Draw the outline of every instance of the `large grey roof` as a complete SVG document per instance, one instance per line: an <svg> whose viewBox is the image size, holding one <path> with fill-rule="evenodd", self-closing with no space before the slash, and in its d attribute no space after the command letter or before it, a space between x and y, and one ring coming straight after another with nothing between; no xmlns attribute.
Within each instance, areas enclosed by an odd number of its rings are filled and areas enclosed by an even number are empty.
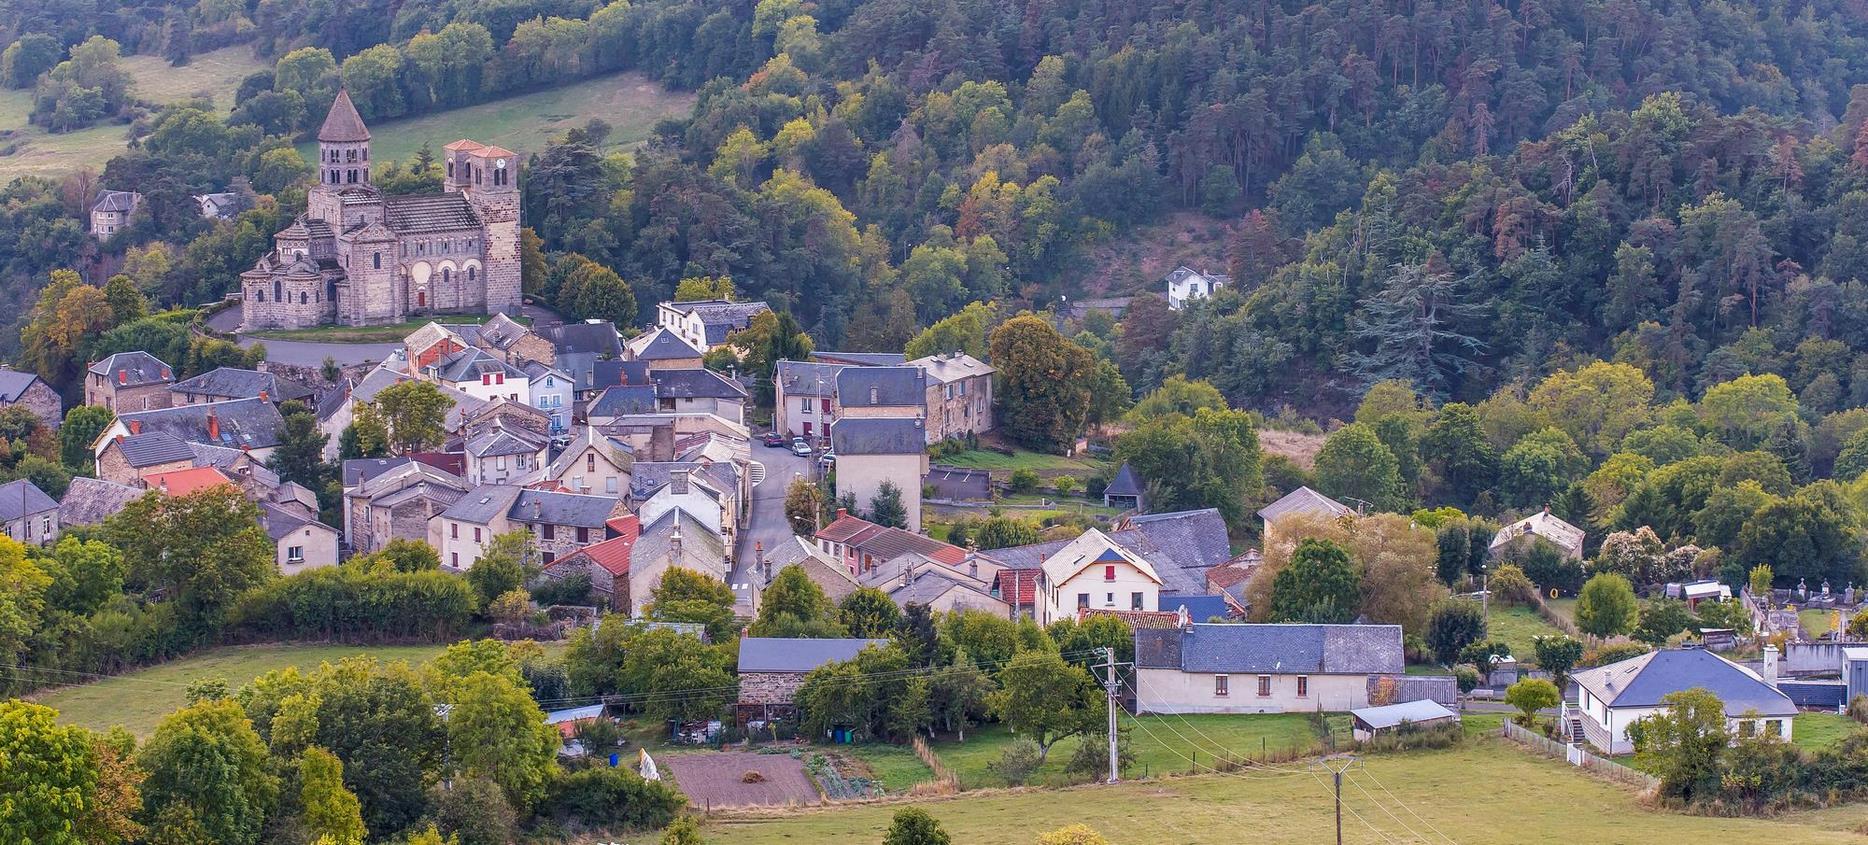
<svg viewBox="0 0 1868 845"><path fill-rule="evenodd" d="M565 525L589 528L603 528L619 501L611 497L529 489L520 491L508 512L508 517L515 521L527 523Z"/></svg>
<svg viewBox="0 0 1868 845"><path fill-rule="evenodd" d="M480 229L481 223L471 204L462 193L445 193L390 196L383 198L383 222L398 234L439 233Z"/></svg>
<svg viewBox="0 0 1868 845"><path fill-rule="evenodd" d="M497 373L513 379L526 377L524 372L477 347L470 347L445 357L433 366L441 380L456 383L478 381L483 375Z"/></svg>
<svg viewBox="0 0 1868 845"><path fill-rule="evenodd" d="M733 331L747 327L756 316L770 309L764 301L738 302L717 300L669 303L672 309L687 314L698 316L705 329L705 337L708 345L719 345Z"/></svg>
<svg viewBox="0 0 1868 845"><path fill-rule="evenodd" d="M128 212L132 211L138 197L137 192L101 189L97 194L92 207L92 211L103 212Z"/></svg>
<svg viewBox="0 0 1868 845"><path fill-rule="evenodd" d="M1110 540L1149 562L1162 578L1162 591L1188 595L1206 595L1205 571L1230 559L1230 550L1224 520L1214 508L1132 517L1128 522L1129 528L1106 533ZM1063 548L1070 540L1058 540L1024 546L988 550L981 553L1013 569L1039 569L1046 558Z"/></svg>
<svg viewBox="0 0 1868 845"><path fill-rule="evenodd" d="M1258 511L1257 515L1266 522L1271 522L1283 517L1294 514L1309 514L1335 516L1347 515L1354 512L1351 508L1306 486L1301 486Z"/></svg>
<svg viewBox="0 0 1868 845"><path fill-rule="evenodd" d="M125 437L116 444L130 467L137 469L180 461L193 461L195 454L189 443L167 432L155 431Z"/></svg>
<svg viewBox="0 0 1868 845"><path fill-rule="evenodd" d="M521 487L500 484L475 486L440 515L448 519L482 524L486 524L506 514L520 493Z"/></svg>
<svg viewBox="0 0 1868 845"><path fill-rule="evenodd" d="M833 449L839 456L916 454L925 450L925 432L919 420L891 418L846 418L833 422L831 433Z"/></svg>
<svg viewBox="0 0 1868 845"><path fill-rule="evenodd" d="M59 524L66 526L98 524L147 492L141 488L88 477L74 477L59 505Z"/></svg>
<svg viewBox="0 0 1868 845"><path fill-rule="evenodd" d="M683 398L708 398L742 400L748 395L744 388L715 372L705 369L686 368L654 370L649 375L655 385L656 395L660 397Z"/></svg>
<svg viewBox="0 0 1868 845"><path fill-rule="evenodd" d="M366 126L346 90L340 88L317 135L318 140L324 142L351 143L369 141L370 135Z"/></svg>
<svg viewBox="0 0 1868 845"><path fill-rule="evenodd" d="M259 397L263 391L274 402L308 395L308 391L281 381L272 374L244 368L220 367L179 382L172 386L172 391L232 399Z"/></svg>
<svg viewBox="0 0 1868 845"><path fill-rule="evenodd" d="M838 372L836 385L839 402L844 408L891 406L920 406L926 401L926 375L921 369L910 366L890 367L846 367Z"/></svg>
<svg viewBox="0 0 1868 845"><path fill-rule="evenodd" d="M119 388L171 382L174 377L172 368L166 363L144 351L131 351L114 354L92 364L87 370L92 374L106 377L111 385Z"/></svg>
<svg viewBox="0 0 1868 845"><path fill-rule="evenodd" d="M0 520L11 520L58 509L59 504L25 478L0 485Z"/></svg>
<svg viewBox="0 0 1868 845"><path fill-rule="evenodd" d="M1135 631L1137 665L1141 668L1163 668L1195 673L1401 674L1406 669L1400 625L1237 624L1194 624L1190 628L1142 629Z"/></svg>
<svg viewBox="0 0 1868 845"><path fill-rule="evenodd" d="M606 388L590 404L586 411L587 417L610 417L654 413L657 408L656 388L651 385L618 385Z"/></svg>
<svg viewBox="0 0 1868 845"><path fill-rule="evenodd" d="M261 524L271 539L277 542L302 527L309 525L319 525L327 530L331 529L293 509L268 502L263 502L259 504Z"/></svg>
<svg viewBox="0 0 1868 845"><path fill-rule="evenodd" d="M607 321L567 323L536 328L535 332L550 341L558 354L575 353L588 353L616 357L621 355L621 342L613 323Z"/></svg>
<svg viewBox="0 0 1868 845"><path fill-rule="evenodd" d="M213 402L121 414L120 420L127 426L131 421L139 421L142 433L161 431L169 433L185 441L236 448L270 448L278 445L283 419L274 404L254 398ZM211 414L218 420L219 438L210 437L208 421Z"/></svg>
<svg viewBox="0 0 1868 845"><path fill-rule="evenodd" d="M831 396L835 394L838 373L848 365L841 364L793 361L788 360L777 362L775 378L786 396Z"/></svg>
<svg viewBox="0 0 1868 845"><path fill-rule="evenodd" d="M18 401L25 391L30 388L33 383L39 381L36 374L7 369L0 369L0 401L13 402Z"/></svg>
<svg viewBox="0 0 1868 845"><path fill-rule="evenodd" d="M543 451L548 444L547 438L527 429L496 424L483 427L470 435L464 445L466 453L480 457L495 457L505 455L534 454Z"/></svg>
<svg viewBox="0 0 1868 845"><path fill-rule="evenodd" d="M636 355L636 359L646 361L691 359L701 357L702 352L673 331L659 327L648 343Z"/></svg>
<svg viewBox="0 0 1868 845"><path fill-rule="evenodd" d="M717 490L728 495L735 495L738 488L738 471L733 464L724 462L676 461L651 462L642 461L632 465L630 478L632 493L639 499L645 499L669 483L676 472L687 471Z"/></svg>
<svg viewBox="0 0 1868 845"><path fill-rule="evenodd" d="M631 561L654 562L667 559L669 564L707 574L719 575L725 570L726 546L717 528L706 525L680 508L670 508L651 524L643 527L631 551ZM673 536L678 525L681 536L679 555L675 555Z"/></svg>
<svg viewBox="0 0 1868 845"><path fill-rule="evenodd" d="M357 486L385 472L409 463L413 460L406 456L384 458L369 458L347 459L343 461L341 466L342 486L348 488Z"/></svg>
<svg viewBox="0 0 1868 845"><path fill-rule="evenodd" d="M829 663L846 661L854 658L865 648L870 646L883 647L890 641L883 639L858 639L854 638L832 639L780 638L744 637L740 643L738 671L743 674L749 672L804 673Z"/></svg>
<svg viewBox="0 0 1868 845"><path fill-rule="evenodd" d="M1728 716L1738 716L1752 709L1766 716L1795 715L1796 707L1787 696L1748 670L1699 647L1655 651L1605 666L1575 672L1572 676L1577 685L1614 707L1657 707L1666 694L1696 687L1708 690L1720 699Z"/></svg>
<svg viewBox="0 0 1868 845"><path fill-rule="evenodd" d="M634 385L647 384L649 375L649 363L643 360L626 361L622 360L599 360L592 363L590 382L581 387L598 389L619 385Z"/></svg>

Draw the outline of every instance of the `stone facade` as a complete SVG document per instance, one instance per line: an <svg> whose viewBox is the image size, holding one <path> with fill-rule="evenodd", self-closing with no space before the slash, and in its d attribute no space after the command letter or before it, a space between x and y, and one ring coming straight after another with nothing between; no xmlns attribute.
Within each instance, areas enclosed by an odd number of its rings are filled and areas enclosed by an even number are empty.
<svg viewBox="0 0 1868 845"><path fill-rule="evenodd" d="M275 236L275 248L241 276L245 328L302 328L327 324L360 325L396 324L429 313L517 313L520 305L518 156L509 150L465 140L446 145L444 190L440 194L385 196L371 184L369 133L345 92L340 91L319 133L318 184L308 193L306 213Z"/></svg>
<svg viewBox="0 0 1868 845"><path fill-rule="evenodd" d="M738 700L741 705L780 705L789 706L793 704L796 693L804 681L805 673L777 672L750 672L741 674Z"/></svg>
<svg viewBox="0 0 1868 845"><path fill-rule="evenodd" d="M0 405L26 407L47 426L55 429L62 423L63 413L63 403L58 394L43 381L32 377L30 384L15 399L8 401L0 398Z"/></svg>
<svg viewBox="0 0 1868 845"><path fill-rule="evenodd" d="M163 463L143 468L132 467L125 457L119 444L121 439L106 445L98 454L96 461L97 477L110 482L140 487L142 475L187 469L196 465L192 458Z"/></svg>

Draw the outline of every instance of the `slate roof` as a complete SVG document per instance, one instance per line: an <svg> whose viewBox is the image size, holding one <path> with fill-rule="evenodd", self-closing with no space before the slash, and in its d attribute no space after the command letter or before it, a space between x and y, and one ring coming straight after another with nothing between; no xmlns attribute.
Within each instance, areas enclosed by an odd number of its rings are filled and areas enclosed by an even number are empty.
<svg viewBox="0 0 1868 845"><path fill-rule="evenodd" d="M711 370L686 368L657 370L650 371L650 377L655 385L655 392L658 397L677 398L710 398L740 401L746 399L747 391L739 385Z"/></svg>
<svg viewBox="0 0 1868 845"><path fill-rule="evenodd" d="M387 458L369 458L347 459L342 462L341 468L342 486L346 489L360 485L385 472L410 463L412 459L406 456L399 456Z"/></svg>
<svg viewBox="0 0 1868 845"><path fill-rule="evenodd" d="M1423 699L1381 706L1357 709L1350 712L1354 718L1372 729L1381 729L1395 727L1403 723L1426 723L1450 718L1457 720L1459 715L1434 701Z"/></svg>
<svg viewBox="0 0 1868 845"><path fill-rule="evenodd" d="M1337 516L1353 514L1354 510L1345 505L1306 486L1301 486L1258 511L1257 515L1267 523L1294 514L1307 514Z"/></svg>
<svg viewBox="0 0 1868 845"><path fill-rule="evenodd" d="M272 503L260 503L260 523L272 539L276 542L308 525L316 525L328 531L335 530L290 508L283 507Z"/></svg>
<svg viewBox="0 0 1868 845"><path fill-rule="evenodd" d="M477 347L470 347L445 357L432 366L438 379L453 383L478 382L484 374L501 374L510 379L526 378L524 372Z"/></svg>
<svg viewBox="0 0 1868 845"><path fill-rule="evenodd" d="M117 212L126 213L132 211L137 197L136 192L100 189L92 206L92 212Z"/></svg>
<svg viewBox="0 0 1868 845"><path fill-rule="evenodd" d="M437 233L480 229L481 223L471 204L462 193L446 193L388 196L383 198L383 222L399 234Z"/></svg>
<svg viewBox="0 0 1868 845"><path fill-rule="evenodd" d="M536 328L535 332L551 342L558 354L586 353L615 357L620 356L622 344L614 325L608 321L566 323Z"/></svg>
<svg viewBox="0 0 1868 845"><path fill-rule="evenodd" d="M140 423L141 433L166 432L190 443L204 443L232 448L270 448L278 445L283 419L274 404L254 398L204 403L122 414L119 418L127 427L132 420ZM211 414L218 420L219 438L210 438L207 420Z"/></svg>
<svg viewBox="0 0 1868 845"><path fill-rule="evenodd" d="M1132 517L1123 524L1129 527L1107 533L1109 539L1153 565L1162 582L1163 591L1191 595L1206 595L1205 573L1208 568L1228 562L1230 553L1224 521L1215 508ZM1033 570L1040 568L1044 560L1066 546L1071 541L1061 540L1023 546L988 550L981 553L1012 569Z"/></svg>
<svg viewBox="0 0 1868 845"><path fill-rule="evenodd" d="M1119 468L1116 474L1104 491L1104 496L1139 496L1144 493L1129 462L1124 462Z"/></svg>
<svg viewBox="0 0 1868 845"><path fill-rule="evenodd" d="M230 399L256 398L263 392L274 402L305 397L310 391L282 381L272 374L244 368L220 367L176 383L171 387L171 391Z"/></svg>
<svg viewBox="0 0 1868 845"><path fill-rule="evenodd" d="M1502 528L1496 533L1488 548L1495 549L1505 545L1522 536L1533 535L1549 540L1571 556L1581 557L1585 531L1552 514L1546 508L1540 512L1526 517Z"/></svg>
<svg viewBox="0 0 1868 845"><path fill-rule="evenodd" d="M846 418L835 420L831 428L832 449L840 456L920 454L925 451L926 436L920 420L893 418Z"/></svg>
<svg viewBox="0 0 1868 845"><path fill-rule="evenodd" d="M370 134L360 115L354 105L346 89L340 89L317 135L317 139L322 142L353 143L370 140Z"/></svg>
<svg viewBox="0 0 1868 845"><path fill-rule="evenodd" d="M512 485L482 485L471 489L440 515L448 519L481 524L488 524L498 517L505 515L519 496L520 488Z"/></svg>
<svg viewBox="0 0 1868 845"><path fill-rule="evenodd" d="M810 396L815 397L835 395L838 373L848 365L784 360L777 363L775 378L786 397Z"/></svg>
<svg viewBox="0 0 1868 845"><path fill-rule="evenodd" d="M0 520L8 521L58 509L59 504L28 480L20 479L0 485Z"/></svg>
<svg viewBox="0 0 1868 845"><path fill-rule="evenodd" d="M281 483L278 474L259 461L248 461L246 465L234 470L239 459L247 455L244 450L198 443L189 443L189 447L194 457L196 467L209 466L227 470L229 476L245 475L254 478L267 487L276 487Z"/></svg>
<svg viewBox="0 0 1868 845"><path fill-rule="evenodd" d="M1736 717L1752 709L1765 716L1794 715L1798 710L1788 697L1751 671L1701 648L1659 650L1605 666L1573 672L1572 678L1576 684L1612 707L1658 707L1666 694L1695 687L1706 688L1720 699L1728 717Z"/></svg>
<svg viewBox="0 0 1868 845"><path fill-rule="evenodd" d="M181 461L194 461L195 454L189 443L169 433L157 431L128 436L117 442L118 447L129 466L136 469Z"/></svg>
<svg viewBox="0 0 1868 845"><path fill-rule="evenodd" d="M927 356L913 360L907 363L924 371L930 381L940 384L981 376L989 376L996 372L995 368L966 353L947 353Z"/></svg>
<svg viewBox="0 0 1868 845"><path fill-rule="evenodd" d="M922 370L911 366L887 367L846 367L838 372L836 388L840 404L845 407L921 406L925 402L926 377Z"/></svg>
<svg viewBox="0 0 1868 845"><path fill-rule="evenodd" d="M851 660L865 648L870 646L883 647L890 641L883 639L859 639L855 638L823 639L744 637L740 642L738 670L742 674L753 672L778 673L804 673L829 663Z"/></svg>
<svg viewBox="0 0 1868 845"><path fill-rule="evenodd" d="M524 489L519 491L508 511L508 518L514 521L531 524L550 524L602 529L619 502L613 497L569 493L553 491Z"/></svg>
<svg viewBox="0 0 1868 845"><path fill-rule="evenodd" d="M1405 667L1400 625L1224 624L1193 623L1188 629L1149 629L1136 632L1136 661L1138 668L1160 668L1207 674L1401 674Z"/></svg>
<svg viewBox="0 0 1868 845"><path fill-rule="evenodd" d="M39 380L36 374L7 369L0 369L0 401L15 402L19 400L26 390Z"/></svg>
<svg viewBox="0 0 1868 845"><path fill-rule="evenodd" d="M898 353L816 351L810 353L810 360L821 363L862 366L896 366L906 363L906 355Z"/></svg>
<svg viewBox="0 0 1868 845"><path fill-rule="evenodd" d="M464 445L466 453L480 457L494 457L506 455L534 454L546 449L548 439L529 430L518 428L509 428L503 425L496 424L485 427L471 435Z"/></svg>
<svg viewBox="0 0 1868 845"><path fill-rule="evenodd" d="M66 526L98 524L142 495L147 491L133 486L80 476L72 479L64 498L59 505L59 524Z"/></svg>
<svg viewBox="0 0 1868 845"><path fill-rule="evenodd" d="M586 411L586 417L612 417L655 413L658 407L655 386L645 385L618 385L605 388L589 405Z"/></svg>
<svg viewBox="0 0 1868 845"><path fill-rule="evenodd" d="M1159 598L1159 607L1161 611L1177 612L1184 607L1188 612L1190 620L1204 622L1216 617L1224 618L1232 616L1232 609L1224 596L1214 595L1185 595L1164 593Z"/></svg>
<svg viewBox="0 0 1868 845"><path fill-rule="evenodd" d="M635 353L637 360L648 361L693 359L701 357L703 353L674 332L664 328L654 329L650 340Z"/></svg>
<svg viewBox="0 0 1868 845"><path fill-rule="evenodd" d="M719 577L724 576L726 547L716 527L707 525L679 508L671 508L658 517L653 524L642 527L640 537L632 552L633 559L648 564L666 559L668 564ZM678 525L681 537L679 556L675 556L673 537Z"/></svg>
<svg viewBox="0 0 1868 845"><path fill-rule="evenodd" d="M1216 287L1230 284L1231 279L1229 275L1206 273L1194 270L1183 265L1178 267L1163 277L1162 281L1170 285L1174 284L1192 277L1201 277L1207 280Z"/></svg>
<svg viewBox="0 0 1868 845"><path fill-rule="evenodd" d="M675 472L686 471L693 477L719 492L734 495L738 490L738 470L733 464L720 462L674 461L652 462L636 462L631 468L630 480L632 493L638 500L646 498L670 482Z"/></svg>
<svg viewBox="0 0 1868 845"><path fill-rule="evenodd" d="M90 365L88 371L92 374L106 377L111 385L120 388L172 382L174 378L172 367L150 354L142 351L132 351L113 354Z"/></svg>
<svg viewBox="0 0 1868 845"><path fill-rule="evenodd" d="M760 301L737 302L721 300L702 300L696 301L669 303L670 308L680 313L698 316L705 329L705 339L710 346L722 343L731 332L747 327L756 316L770 309L766 302Z"/></svg>
<svg viewBox="0 0 1868 845"><path fill-rule="evenodd" d="M647 361L599 360L592 363L590 383L583 387L598 389L620 385L638 385L647 384L649 379L649 365Z"/></svg>

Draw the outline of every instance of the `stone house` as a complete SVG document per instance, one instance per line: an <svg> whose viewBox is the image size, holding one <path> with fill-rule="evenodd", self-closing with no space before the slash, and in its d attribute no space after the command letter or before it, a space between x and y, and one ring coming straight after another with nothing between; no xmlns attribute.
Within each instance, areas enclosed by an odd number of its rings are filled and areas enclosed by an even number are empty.
<svg viewBox="0 0 1868 845"><path fill-rule="evenodd" d="M696 349L710 351L724 345L732 333L749 327L756 316L771 310L764 301L737 302L726 300L701 300L681 302L663 302L658 304L656 325L672 332Z"/></svg>
<svg viewBox="0 0 1868 845"><path fill-rule="evenodd" d="M89 232L98 240L108 240L127 225L130 217L141 204L143 197L139 192L100 189L94 199L89 212Z"/></svg>
<svg viewBox="0 0 1868 845"><path fill-rule="evenodd" d="M0 523L5 524L7 537L28 545L46 546L56 542L62 531L59 513L59 503L51 498L28 480L20 479L0 485Z"/></svg>
<svg viewBox="0 0 1868 845"><path fill-rule="evenodd" d="M541 578L557 581L582 572L588 577L592 592L607 610L627 613L630 589L628 581L634 548L641 534L641 522L635 514L625 514L609 520L607 527L611 537L560 557L540 569Z"/></svg>
<svg viewBox="0 0 1868 845"><path fill-rule="evenodd" d="M115 438L105 444L96 456L96 477L116 483L134 485L145 475L185 469L195 466L196 456L190 444L167 432L153 431L147 433Z"/></svg>
<svg viewBox="0 0 1868 845"><path fill-rule="evenodd" d="M633 339L624 346L624 354L628 360L640 362L657 369L697 369L703 367L703 351L685 339L673 329L657 327Z"/></svg>
<svg viewBox="0 0 1868 845"><path fill-rule="evenodd" d="M27 408L48 428L56 429L62 422L64 411L62 400L58 393L35 374L8 369L0 369L0 407L17 406Z"/></svg>
<svg viewBox="0 0 1868 845"><path fill-rule="evenodd" d="M346 545L356 554L366 554L380 550L392 539L428 540L430 521L451 506L472 488L461 476L420 461L401 457L386 459L359 459L344 461L344 504L343 531Z"/></svg>
<svg viewBox="0 0 1868 845"><path fill-rule="evenodd" d="M936 443L943 440L981 434L993 430L992 379L996 369L965 353L955 352L924 357L908 362L927 375L924 405L927 443Z"/></svg>
<svg viewBox="0 0 1868 845"><path fill-rule="evenodd" d="M832 448L836 455L835 489L837 497L853 496L860 507L868 509L885 482L893 484L899 491L906 512L907 530L918 532L921 526L922 481L928 470L925 435L920 419L910 418L868 418L846 416L837 421L831 431Z"/></svg>
<svg viewBox="0 0 1868 845"><path fill-rule="evenodd" d="M93 446L94 455L117 438L163 431L187 443L236 449L250 453L255 460L265 461L279 444L284 419L271 401L254 398L169 407L134 412L121 412L113 423L103 431Z"/></svg>
<svg viewBox="0 0 1868 845"><path fill-rule="evenodd" d="M89 365L85 381L85 404L102 406L120 414L169 407L173 401L168 387L175 381L174 372L169 365L147 352L132 351L114 354Z"/></svg>
<svg viewBox="0 0 1868 845"><path fill-rule="evenodd" d="M256 398L278 403L290 400L303 400L310 397L311 391L269 373L251 369L228 367L220 367L172 384L170 390L174 396L170 405L189 405L236 399Z"/></svg>
<svg viewBox="0 0 1868 845"><path fill-rule="evenodd" d="M845 509L839 508L833 521L819 529L812 537L812 543L821 554L841 563L852 576L859 578L889 561L911 552L921 554L955 568L967 560L968 554L965 549L910 531L876 524L851 514Z"/></svg>
<svg viewBox="0 0 1868 845"><path fill-rule="evenodd" d="M795 712L794 697L806 674L822 665L854 659L865 648L886 646L889 640L852 638L827 639L743 637L740 642L738 669L740 683L737 710L738 721L783 719Z"/></svg>
<svg viewBox="0 0 1868 845"><path fill-rule="evenodd" d="M58 507L60 528L83 525L97 525L147 492L140 487L80 476L73 479Z"/></svg>
<svg viewBox="0 0 1868 845"><path fill-rule="evenodd" d="M670 569L680 568L703 574L724 582L728 580L730 573L729 549L717 531L702 523L686 512L677 509L665 511L653 519L644 518L639 539L632 550L627 576L616 583L613 606L616 611L641 616L663 577Z"/></svg>
<svg viewBox="0 0 1868 845"><path fill-rule="evenodd" d="M440 551L443 566L459 572L470 568L496 536L518 530L529 530L541 564L550 564L557 558L609 538L607 523L611 518L626 513L618 498L529 489L498 484L476 486L428 524L430 543Z"/></svg>

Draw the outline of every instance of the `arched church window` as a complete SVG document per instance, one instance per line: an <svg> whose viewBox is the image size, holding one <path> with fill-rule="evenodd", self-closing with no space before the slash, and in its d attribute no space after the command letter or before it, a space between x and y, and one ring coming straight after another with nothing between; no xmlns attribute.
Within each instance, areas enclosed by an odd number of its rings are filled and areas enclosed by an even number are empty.
<svg viewBox="0 0 1868 845"><path fill-rule="evenodd" d="M308 303L308 294L301 291L299 295L299 304L303 305Z"/></svg>
<svg viewBox="0 0 1868 845"><path fill-rule="evenodd" d="M451 283L451 268L443 268L443 283Z"/></svg>
<svg viewBox="0 0 1868 845"><path fill-rule="evenodd" d="M273 283L273 296L275 300L283 300L281 282L275 279Z"/></svg>
<svg viewBox="0 0 1868 845"><path fill-rule="evenodd" d="M476 280L476 268L471 266L467 268L467 277L470 282Z"/></svg>

